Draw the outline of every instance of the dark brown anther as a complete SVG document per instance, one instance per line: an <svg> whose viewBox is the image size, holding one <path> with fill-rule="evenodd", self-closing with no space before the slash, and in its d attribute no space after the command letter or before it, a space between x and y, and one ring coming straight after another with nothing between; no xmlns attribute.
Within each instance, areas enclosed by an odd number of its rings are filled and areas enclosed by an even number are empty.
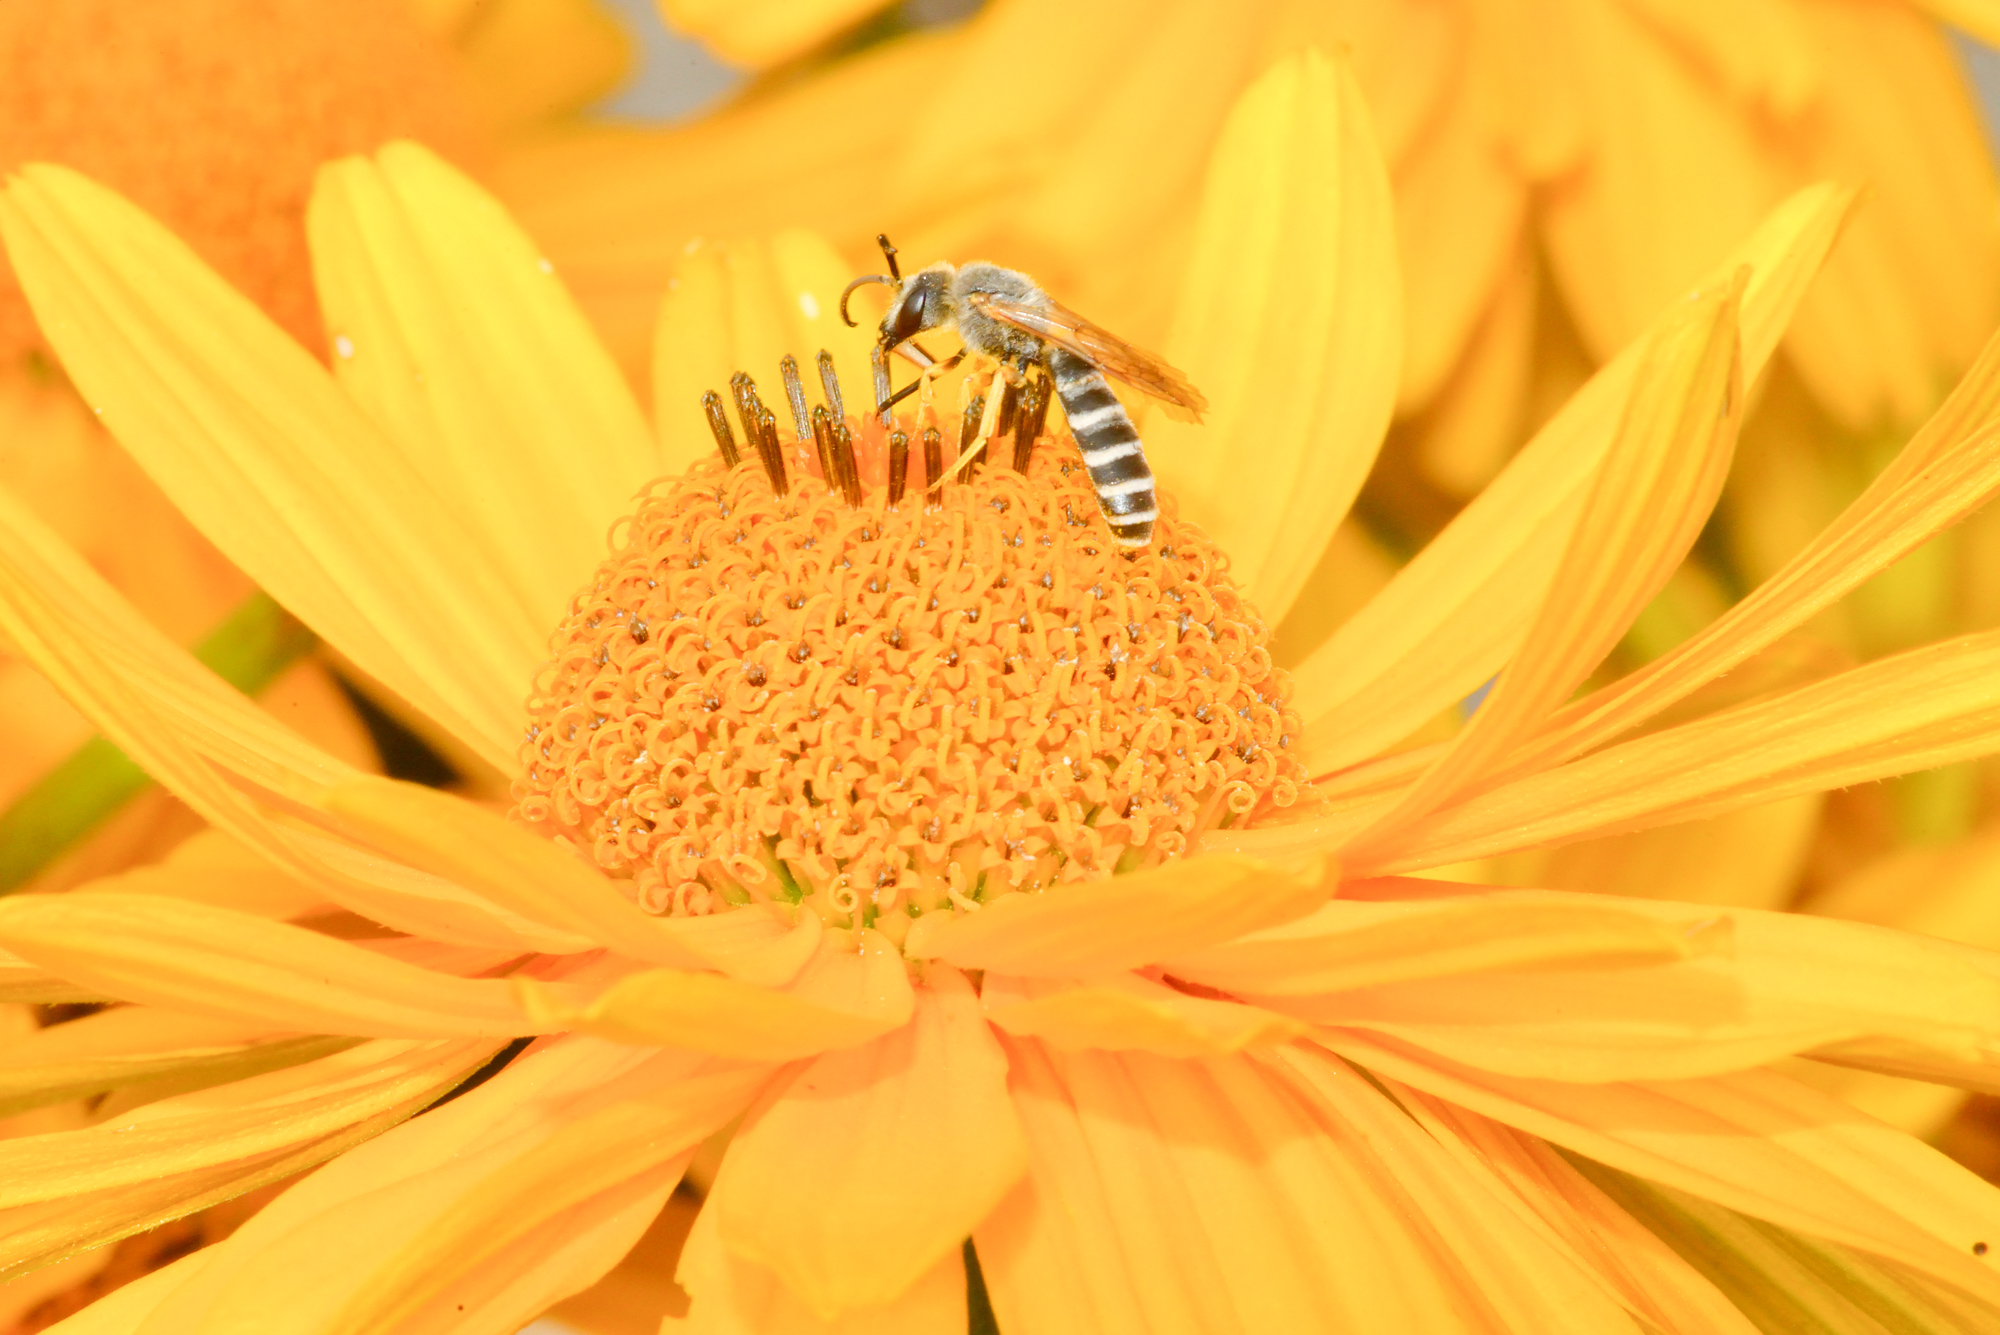
<svg viewBox="0 0 2000 1335"><path fill-rule="evenodd" d="M1015 423L1020 399L1020 385L1013 382L1006 382L1004 386L994 432L994 439L1003 440L1011 434Z"/></svg>
<svg viewBox="0 0 2000 1335"><path fill-rule="evenodd" d="M839 472L840 486L850 506L860 507L863 496L851 430L843 421L834 423L831 429L833 456Z"/></svg>
<svg viewBox="0 0 2000 1335"><path fill-rule="evenodd" d="M830 490L841 486L834 455L832 424L832 418L826 407L821 405L813 408L811 414L811 431L824 480Z"/></svg>
<svg viewBox="0 0 2000 1335"><path fill-rule="evenodd" d="M804 441L810 429L804 388L796 359L788 353L781 359L780 370L788 401L797 439Z"/></svg>
<svg viewBox="0 0 2000 1335"><path fill-rule="evenodd" d="M927 490L935 489L941 485L943 465L941 434L935 426L925 428L922 436L925 470L925 482Z"/></svg>
<svg viewBox="0 0 2000 1335"><path fill-rule="evenodd" d="M1015 417L1013 463L1017 472L1027 473L1034 447L1041 432L1048 405L1048 391L1046 383L1039 377L1031 377L1026 382Z"/></svg>
<svg viewBox="0 0 2000 1335"><path fill-rule="evenodd" d="M889 449L888 503L893 507L899 504L906 488L909 458L909 436L901 430L893 430L889 436Z"/></svg>
<svg viewBox="0 0 2000 1335"><path fill-rule="evenodd" d="M827 407L836 421L843 420L845 416L843 396L832 356L829 351L822 349L818 354L817 363Z"/></svg>
<svg viewBox="0 0 2000 1335"><path fill-rule="evenodd" d="M741 456L727 417L721 396L713 390L704 393L701 404L726 466L733 469L740 461Z"/></svg>
<svg viewBox="0 0 2000 1335"><path fill-rule="evenodd" d="M958 457L963 460L977 438L980 425L983 419L986 401L984 395L975 397L965 410L961 427L961 434L958 447ZM975 465L982 466L986 463L987 447L981 442L978 452L960 466L968 472Z"/></svg>
<svg viewBox="0 0 2000 1335"><path fill-rule="evenodd" d="M886 350L878 344L871 351L871 367L873 374L875 401L881 425L886 429L890 427L892 419L891 408L891 380Z"/></svg>
<svg viewBox="0 0 2000 1335"><path fill-rule="evenodd" d="M788 494L788 480L778 439L775 413L759 405L758 411L756 441L760 459L770 480L775 494L782 496Z"/></svg>
<svg viewBox="0 0 2000 1335"><path fill-rule="evenodd" d="M756 442L759 431L759 421L763 410L754 381L746 372L738 371L731 377L730 386L746 440Z"/></svg>

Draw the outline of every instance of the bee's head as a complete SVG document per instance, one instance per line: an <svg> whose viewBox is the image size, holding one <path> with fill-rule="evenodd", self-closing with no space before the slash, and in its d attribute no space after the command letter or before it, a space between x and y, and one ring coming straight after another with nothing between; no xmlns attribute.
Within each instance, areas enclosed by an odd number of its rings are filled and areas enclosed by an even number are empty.
<svg viewBox="0 0 2000 1335"><path fill-rule="evenodd" d="M954 274L950 264L938 263L902 280L880 326L882 346L891 348L923 332L937 327L950 319L950 290Z"/></svg>

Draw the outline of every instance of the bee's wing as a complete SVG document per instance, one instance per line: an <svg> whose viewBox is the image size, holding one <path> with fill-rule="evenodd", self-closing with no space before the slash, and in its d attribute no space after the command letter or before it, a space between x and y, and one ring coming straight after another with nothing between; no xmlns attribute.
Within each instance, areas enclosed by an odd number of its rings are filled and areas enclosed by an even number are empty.
<svg viewBox="0 0 2000 1335"><path fill-rule="evenodd" d="M1207 406L1205 398L1180 372L1160 358L1127 343L1086 318L1053 302L1032 305L978 292L967 300L985 315L1061 347L1086 360L1105 373L1159 400L1168 415L1178 420L1199 421Z"/></svg>

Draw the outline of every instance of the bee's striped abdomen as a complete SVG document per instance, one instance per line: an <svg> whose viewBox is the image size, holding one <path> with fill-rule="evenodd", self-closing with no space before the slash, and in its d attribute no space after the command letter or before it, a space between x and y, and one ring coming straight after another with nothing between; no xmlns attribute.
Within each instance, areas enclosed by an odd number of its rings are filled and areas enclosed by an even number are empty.
<svg viewBox="0 0 2000 1335"><path fill-rule="evenodd" d="M1050 369L1069 424L1111 532L1122 546L1147 546L1157 514L1153 477L1136 428L1100 373L1089 362L1058 348L1050 357Z"/></svg>

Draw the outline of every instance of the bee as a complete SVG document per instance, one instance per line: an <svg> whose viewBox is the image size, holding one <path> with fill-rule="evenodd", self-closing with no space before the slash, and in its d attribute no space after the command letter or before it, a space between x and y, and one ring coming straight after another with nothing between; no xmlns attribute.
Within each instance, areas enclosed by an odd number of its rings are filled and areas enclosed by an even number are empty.
<svg viewBox="0 0 2000 1335"><path fill-rule="evenodd" d="M1056 303L1025 274L985 262L935 264L904 278L885 236L878 238L891 273L856 278L841 295L841 317L853 326L845 306L857 287L878 283L897 289L879 329L883 354L899 350L923 368L937 364L912 341L918 333L954 327L966 348L995 360L1010 384L1020 384L1033 364L1047 368L1110 530L1121 546L1146 547L1158 514L1153 477L1139 433L1104 378L1107 374L1155 398L1177 420L1199 421L1207 401L1185 376L1159 357L1128 344L1086 318ZM878 412L915 388L914 384L878 405Z"/></svg>

